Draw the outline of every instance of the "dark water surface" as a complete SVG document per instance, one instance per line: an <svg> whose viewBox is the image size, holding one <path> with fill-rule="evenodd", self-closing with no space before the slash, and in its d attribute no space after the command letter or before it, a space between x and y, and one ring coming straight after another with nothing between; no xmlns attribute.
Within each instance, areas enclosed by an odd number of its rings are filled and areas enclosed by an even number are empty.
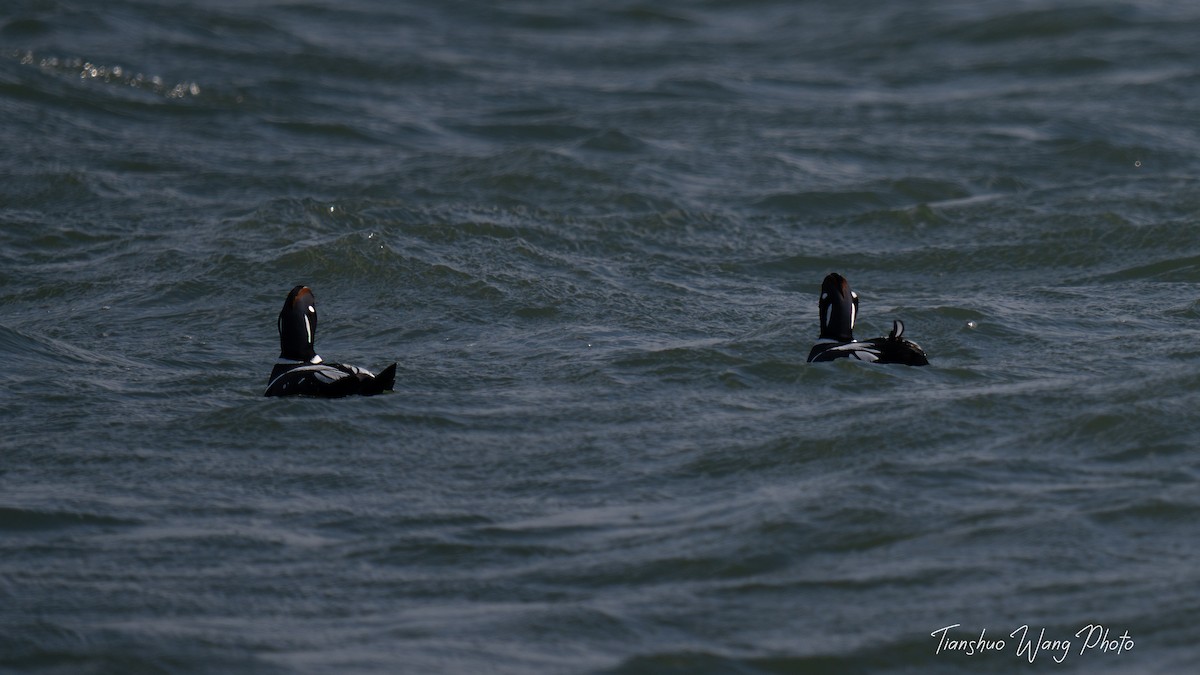
<svg viewBox="0 0 1200 675"><path fill-rule="evenodd" d="M1200 658L1200 427L1200 6L1182 2L774 2L606 0L438 3L312 0L10 0L0 10L0 668L15 673L519 673L1188 672ZM400 361L395 394L354 400L265 400L261 395L277 351L275 316L289 287L310 284L322 307L320 353L373 369ZM931 368L803 363L816 334L816 290L827 271L847 274L862 298L860 335L883 335L899 317L931 356ZM1085 649L1092 624L1110 630L1107 641ZM967 649L982 633L996 650Z"/></svg>

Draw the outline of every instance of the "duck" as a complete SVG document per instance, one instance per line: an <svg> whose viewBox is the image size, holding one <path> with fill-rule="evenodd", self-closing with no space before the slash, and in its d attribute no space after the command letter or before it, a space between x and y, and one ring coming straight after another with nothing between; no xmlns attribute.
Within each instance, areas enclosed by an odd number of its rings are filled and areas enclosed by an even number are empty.
<svg viewBox="0 0 1200 675"><path fill-rule="evenodd" d="M892 329L888 336L856 341L852 332L858 312L859 300L858 294L851 290L848 280L838 273L830 273L823 280L818 303L820 327L819 338L810 351L807 362L830 361L841 358L851 358L861 361L882 364L900 364L912 366L924 366L929 364L927 355L919 345L903 337L905 327L902 321L894 319Z"/></svg>
<svg viewBox="0 0 1200 675"><path fill-rule="evenodd" d="M264 396L306 396L326 398L338 398L355 395L371 396L394 390L396 363L392 363L377 374L353 365L325 362L315 351L317 316L315 296L309 286L297 285L288 294L278 317L277 323L280 341L280 355L270 374Z"/></svg>

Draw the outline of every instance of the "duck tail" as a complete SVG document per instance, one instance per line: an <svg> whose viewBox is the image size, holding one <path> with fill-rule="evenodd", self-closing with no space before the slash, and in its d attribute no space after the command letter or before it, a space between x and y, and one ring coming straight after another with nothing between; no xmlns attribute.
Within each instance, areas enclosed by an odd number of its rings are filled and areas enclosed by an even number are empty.
<svg viewBox="0 0 1200 675"><path fill-rule="evenodd" d="M376 375L362 380L360 393L368 396L380 394L384 391L392 391L394 387L394 383L396 367L396 363L393 363Z"/></svg>

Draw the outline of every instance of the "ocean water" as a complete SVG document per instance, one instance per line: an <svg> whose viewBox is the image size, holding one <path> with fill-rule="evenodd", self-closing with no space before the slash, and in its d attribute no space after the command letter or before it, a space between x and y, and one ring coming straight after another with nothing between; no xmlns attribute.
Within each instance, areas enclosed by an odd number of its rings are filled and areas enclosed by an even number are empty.
<svg viewBox="0 0 1200 675"><path fill-rule="evenodd" d="M1187 2L1084 0L866 2L645 0L387 2L383 0L8 0L0 12L0 673L717 673L1190 672L1200 660L1200 427L1200 7ZM373 369L399 362L394 394L336 401L261 397L278 348L274 320L288 289L311 285L321 310L320 354ZM930 355L930 368L803 362L817 333L816 296L823 275L842 272L861 296L859 336L885 335L897 318Z"/></svg>

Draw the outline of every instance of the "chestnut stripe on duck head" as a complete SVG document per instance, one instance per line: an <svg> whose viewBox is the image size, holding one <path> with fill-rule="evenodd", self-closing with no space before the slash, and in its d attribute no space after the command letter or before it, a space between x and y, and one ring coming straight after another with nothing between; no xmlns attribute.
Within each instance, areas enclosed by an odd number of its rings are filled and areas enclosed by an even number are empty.
<svg viewBox="0 0 1200 675"><path fill-rule="evenodd" d="M858 295L850 289L848 281L838 273L831 273L823 279L819 301L820 323L820 338L848 342L853 340L853 330L858 308Z"/></svg>
<svg viewBox="0 0 1200 675"><path fill-rule="evenodd" d="M301 285L295 287L289 292L278 318L278 327L281 350L281 358L299 361L310 361L316 356L315 341L317 326L317 313L315 307L315 297L308 287Z"/></svg>

